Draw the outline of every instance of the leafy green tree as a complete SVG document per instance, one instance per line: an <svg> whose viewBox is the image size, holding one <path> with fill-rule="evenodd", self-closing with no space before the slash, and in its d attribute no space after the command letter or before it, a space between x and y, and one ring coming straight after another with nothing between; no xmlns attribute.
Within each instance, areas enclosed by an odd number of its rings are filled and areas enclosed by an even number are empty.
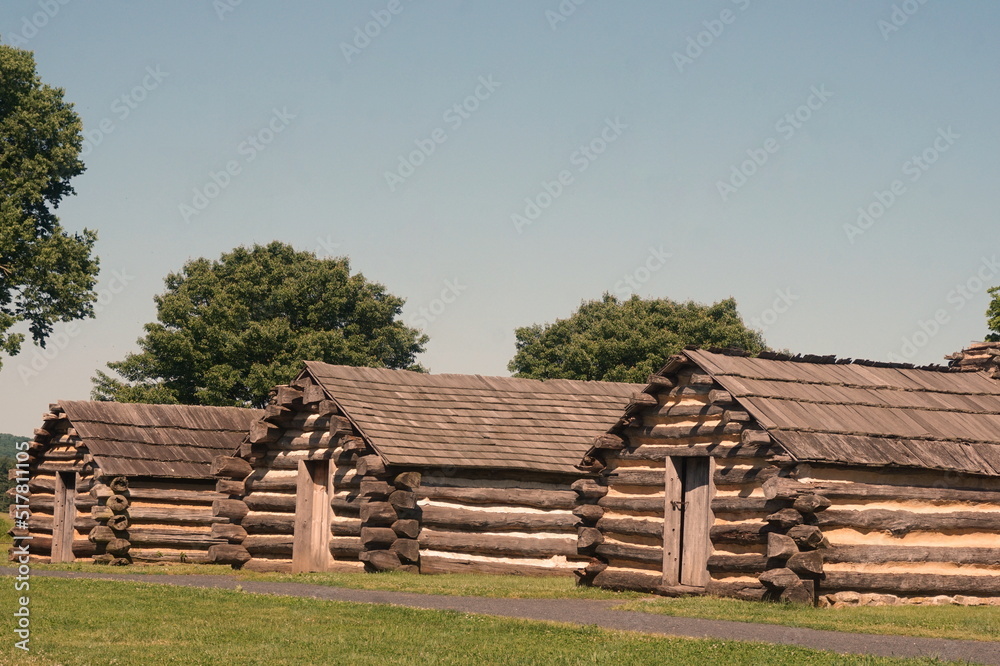
<svg viewBox="0 0 1000 666"><path fill-rule="evenodd" d="M43 347L56 321L68 321L92 316L98 263L92 253L97 234L85 228L81 234L68 233L60 224L54 212L63 198L74 193L69 181L85 169L79 158L82 144L82 125L71 104L64 101L63 90L45 85L36 74L34 58L31 52L0 44L0 351L15 356L20 350L26 335L11 330L20 323L27 322L33 341Z"/></svg>
<svg viewBox="0 0 1000 666"><path fill-rule="evenodd" d="M123 380L98 371L94 381L93 397L98 400L215 405L263 405L272 386L291 380L305 359L346 365L423 370L414 362L429 338L398 320L404 300L388 293L382 284L370 282L360 273L351 274L348 258L322 259L277 241L264 246L239 247L214 261L202 258L186 262L181 272L167 275L166 292L156 297L158 321L145 325L146 335L138 341L142 351L108 364Z"/></svg>
<svg viewBox="0 0 1000 666"><path fill-rule="evenodd" d="M995 342L1000 341L1000 286L988 289L988 293L992 296L992 300L989 305L986 313L988 318L988 326L991 332L985 340Z"/></svg>
<svg viewBox="0 0 1000 666"><path fill-rule="evenodd" d="M0 458L14 458L16 454L16 445L22 442L29 441L31 437L18 436L7 433L0 433Z"/></svg>
<svg viewBox="0 0 1000 666"><path fill-rule="evenodd" d="M543 326L537 324L516 329L516 353L507 368L518 377L541 379L554 378L632 382L644 382L650 374L661 368L669 357L688 345L728 347L738 347L755 354L766 349L761 333L747 328L740 317L735 300L730 298L708 306L691 301L680 303L667 299L642 299L635 295L623 301L606 292L601 300L586 302L571 316Z"/></svg>

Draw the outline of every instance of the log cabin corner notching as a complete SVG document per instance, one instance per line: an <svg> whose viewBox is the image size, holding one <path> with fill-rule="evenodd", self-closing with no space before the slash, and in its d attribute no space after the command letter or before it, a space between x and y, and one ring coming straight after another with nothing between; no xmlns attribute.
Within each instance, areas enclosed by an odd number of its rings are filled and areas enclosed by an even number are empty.
<svg viewBox="0 0 1000 666"><path fill-rule="evenodd" d="M132 404L80 401L62 401L51 405L29 446L26 482L12 469L12 477L28 485L30 518L27 529L12 529L17 536L31 536L27 542L32 561L67 562L78 560L119 564L172 561L206 562L210 546L227 542L215 532L228 521L214 517L213 504L230 499L227 492L218 492L210 462L223 452L233 450L244 439L251 422L263 415L260 410L220 407Z"/></svg>
<svg viewBox="0 0 1000 666"><path fill-rule="evenodd" d="M618 589L827 603L856 601L861 593L886 603L920 603L942 594L1000 601L1000 383L981 372L950 372L944 368L920 368L820 357L795 357L767 354L755 359L733 351L690 350L672 358L614 428L589 453L606 466L580 512L588 522L580 531L579 551L593 559L578 574L586 583Z"/></svg>
<svg viewBox="0 0 1000 666"><path fill-rule="evenodd" d="M559 380L548 381L461 375L435 375L396 370L349 367L309 362L291 385L278 387L263 419L255 423L238 457L218 460L218 478L245 485L245 498L225 515L240 523L241 532L215 560L254 570L291 571L368 570L402 570L426 573L473 571L530 574L569 574L583 562L575 550L579 518L574 512L584 473L577 466L596 436L612 426L639 385Z"/></svg>

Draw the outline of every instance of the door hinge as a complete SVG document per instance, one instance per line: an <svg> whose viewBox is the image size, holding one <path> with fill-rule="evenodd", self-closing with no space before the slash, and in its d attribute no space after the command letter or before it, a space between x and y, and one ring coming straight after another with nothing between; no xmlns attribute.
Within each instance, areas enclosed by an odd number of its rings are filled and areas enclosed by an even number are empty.
<svg viewBox="0 0 1000 666"><path fill-rule="evenodd" d="M678 510L683 510L688 502L684 501L677 501L675 500L670 502L673 509Z"/></svg>

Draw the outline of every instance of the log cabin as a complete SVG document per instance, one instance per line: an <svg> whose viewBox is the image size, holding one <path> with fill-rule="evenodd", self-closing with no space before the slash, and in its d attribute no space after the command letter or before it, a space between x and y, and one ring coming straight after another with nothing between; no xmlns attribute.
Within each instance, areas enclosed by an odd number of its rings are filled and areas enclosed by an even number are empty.
<svg viewBox="0 0 1000 666"><path fill-rule="evenodd" d="M629 399L643 385L562 380L538 380L445 374L437 375L397 370L350 367L308 362L291 385L277 387L264 417L254 424L237 457L221 458L214 467L221 482L246 484L242 506L220 505L221 514L242 527L227 546L213 549L214 560L257 571L369 571L400 570L424 573L467 572L570 575L585 559L577 555L576 487L594 473L577 467L593 440L617 421Z"/></svg>
<svg viewBox="0 0 1000 666"><path fill-rule="evenodd" d="M673 357L626 410L623 417L587 454L604 468L577 508L587 523L579 530L579 553L593 558L577 573L584 584L673 595L697 594L827 604L886 603L1000 603L1000 383L983 372L902 365L764 353L753 359L738 351L689 349Z"/></svg>
<svg viewBox="0 0 1000 666"><path fill-rule="evenodd" d="M240 446L253 422L263 414L262 410L224 407L134 404L81 401L63 401L51 404L25 455L26 468L11 470L11 478L28 485L29 527L11 530L14 536L27 537L32 561L59 563L76 560L121 565L137 562L206 562L210 546L228 543L231 521L214 516L213 505L224 505L232 499L225 484L218 484L211 468L213 459Z"/></svg>

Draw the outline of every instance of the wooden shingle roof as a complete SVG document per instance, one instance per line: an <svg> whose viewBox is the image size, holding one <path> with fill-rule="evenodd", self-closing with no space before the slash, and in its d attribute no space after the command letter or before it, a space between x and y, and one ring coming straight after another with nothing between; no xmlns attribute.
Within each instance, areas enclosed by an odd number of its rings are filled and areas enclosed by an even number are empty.
<svg viewBox="0 0 1000 666"><path fill-rule="evenodd" d="M943 371L904 367L881 367L860 363L830 362L819 363L734 356L699 350L687 350L682 353L708 373L754 417L789 454L800 460L859 465L917 467L994 476L1000 476L1000 383L982 373Z"/></svg>
<svg viewBox="0 0 1000 666"><path fill-rule="evenodd" d="M305 370L319 383L389 464L420 466L516 469L574 473L597 435L605 433L618 419L632 394L643 387L635 384L564 380L538 380L472 375L414 373L407 371L340 366L308 361Z"/></svg>
<svg viewBox="0 0 1000 666"><path fill-rule="evenodd" d="M113 475L183 478L212 478L209 468L214 457L231 453L242 442L252 422L264 416L262 410L227 407L214 407L179 405L158 405L93 401L60 401L60 405L73 428L104 474Z"/></svg>

